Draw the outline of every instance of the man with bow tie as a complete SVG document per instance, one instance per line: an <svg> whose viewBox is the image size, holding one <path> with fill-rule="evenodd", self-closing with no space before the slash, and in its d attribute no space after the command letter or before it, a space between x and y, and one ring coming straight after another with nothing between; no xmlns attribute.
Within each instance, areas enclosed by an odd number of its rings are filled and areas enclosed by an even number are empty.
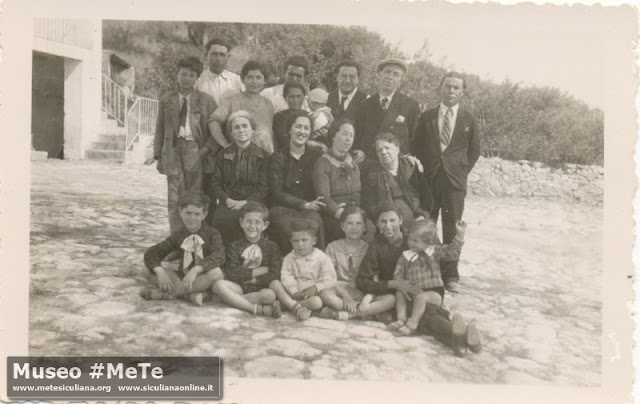
<svg viewBox="0 0 640 404"><path fill-rule="evenodd" d="M412 149L424 167L426 176L431 185L434 201L431 217L435 222L442 211L442 222L443 244L452 243L456 233L456 222L462 218L466 193L468 175L480 156L481 151L479 126L471 113L461 108L459 104L466 91L466 81L460 73L449 72L442 79L439 90L441 102L438 107L424 112L420 118ZM460 291L458 267L458 261L443 264L442 274L446 289L454 293Z"/></svg>
<svg viewBox="0 0 640 404"><path fill-rule="evenodd" d="M391 132L399 141L401 154L406 156L410 151L410 145L416 130L420 113L418 103L413 99L397 91L403 83L408 68L406 63L399 59L387 59L380 62L377 66L378 92L372 95L362 103L356 117L355 140L353 148L364 152L368 160L376 160L375 139L380 132Z"/></svg>

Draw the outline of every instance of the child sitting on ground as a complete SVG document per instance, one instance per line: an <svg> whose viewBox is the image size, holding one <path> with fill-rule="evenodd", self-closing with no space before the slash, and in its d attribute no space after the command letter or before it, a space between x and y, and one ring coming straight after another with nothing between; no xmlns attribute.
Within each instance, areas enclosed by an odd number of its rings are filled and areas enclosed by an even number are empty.
<svg viewBox="0 0 640 404"><path fill-rule="evenodd" d="M205 291L209 289L214 282L223 278L221 267L225 260L225 252L221 236L217 230L204 223L209 205L209 198L200 192L185 192L180 199L178 212L184 226L163 241L149 248L144 255L144 262L151 274L150 280L157 288L144 288L140 293L141 297L148 300L165 300L187 295L192 302L197 305L202 305ZM183 253L178 270L166 269L160 264L175 249L181 249Z"/></svg>
<svg viewBox="0 0 640 404"><path fill-rule="evenodd" d="M307 145L313 148L320 149L325 153L328 149L329 140L327 134L330 126L334 119L330 108L326 106L328 98L328 93L319 87L309 92L308 98L311 111L310 115L312 123L313 132L309 138Z"/></svg>
<svg viewBox="0 0 640 404"><path fill-rule="evenodd" d="M263 233L269 224L268 219L269 211L263 204L253 201L248 201L240 210L240 225L244 233L244 237L231 243L227 250L227 260L224 268L225 280L220 280L213 284L212 290L217 295L228 305L250 313L278 318L281 316L281 308L274 291L268 288L271 282L280 278L280 269L282 261L278 247L275 243L263 237Z"/></svg>
<svg viewBox="0 0 640 404"><path fill-rule="evenodd" d="M292 221L290 226L292 251L284 259L281 272L281 280L272 282L271 287L275 292L278 299L287 309L293 312L299 320L305 320L309 318L312 312L321 310L323 305L322 294L336 285L336 273L332 262L325 253L314 247L317 240L317 225L313 221L297 219Z"/></svg>
<svg viewBox="0 0 640 404"><path fill-rule="evenodd" d="M322 318L345 320L358 317L364 314L360 312L360 305L364 304L368 314L371 310L371 305L374 295L366 295L357 289L355 281L361 263L368 250L368 244L362 238L365 228L365 217L364 210L355 205L350 205L345 208L340 217L341 226L346 238L334 241L327 246L326 251L336 270L337 278L336 287L328 290L322 294L323 303L327 306L319 313ZM374 302L373 307L374 315L376 307Z"/></svg>
<svg viewBox="0 0 640 404"><path fill-rule="evenodd" d="M434 223L428 220L415 221L408 229L408 242L409 250L403 252L398 261L394 274L394 280L405 280L416 284L422 289L421 293L411 296L406 295L400 291L396 291L396 301L397 321L389 324L389 328L406 335L413 334L417 328L419 322L425 311L427 304L441 306L444 295L444 285L441 274L440 265L441 261L458 259L464 240L464 236L466 229L466 224L460 220L456 224L457 233L452 243L448 245L438 245L436 227ZM411 316L407 319L408 313L407 300L412 302Z"/></svg>

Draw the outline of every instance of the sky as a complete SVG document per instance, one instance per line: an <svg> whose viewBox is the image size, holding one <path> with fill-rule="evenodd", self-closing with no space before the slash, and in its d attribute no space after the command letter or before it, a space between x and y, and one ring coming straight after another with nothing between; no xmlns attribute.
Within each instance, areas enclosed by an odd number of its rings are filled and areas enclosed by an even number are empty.
<svg viewBox="0 0 640 404"><path fill-rule="evenodd" d="M364 24L370 29L379 33L392 44L397 44L407 55L412 55L421 48L425 40L433 62L447 67L476 75L500 83L507 78L514 82L520 82L524 85L539 85L556 87L593 107L602 107L604 103L605 79L605 52L607 33L615 26L617 15L604 13L602 7L550 7L528 6L509 7L492 5L454 5L437 3L433 6L422 4L414 12L403 15L406 10L395 10L394 21L377 21Z"/></svg>

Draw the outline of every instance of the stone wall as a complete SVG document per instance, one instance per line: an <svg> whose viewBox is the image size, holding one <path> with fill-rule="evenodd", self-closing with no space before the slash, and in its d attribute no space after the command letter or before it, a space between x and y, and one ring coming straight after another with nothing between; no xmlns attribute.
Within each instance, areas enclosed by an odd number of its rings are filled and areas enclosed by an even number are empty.
<svg viewBox="0 0 640 404"><path fill-rule="evenodd" d="M602 205L604 190L604 167L567 164L559 168L550 167L542 163L523 160L519 161L510 161L497 158L480 158L468 178L468 191L473 194L483 196L507 196L556 198L568 201L576 201L598 206Z"/></svg>

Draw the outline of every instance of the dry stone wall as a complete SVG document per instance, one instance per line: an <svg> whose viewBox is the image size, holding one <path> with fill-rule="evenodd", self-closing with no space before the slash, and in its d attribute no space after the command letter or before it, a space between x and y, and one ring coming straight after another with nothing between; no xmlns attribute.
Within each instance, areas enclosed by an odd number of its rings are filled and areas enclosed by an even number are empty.
<svg viewBox="0 0 640 404"><path fill-rule="evenodd" d="M541 197L559 199L599 206L603 204L604 184L604 167L567 164L558 168L550 167L542 163L523 160L517 161L510 161L497 158L480 158L468 178L468 191L473 194L483 196L500 196Z"/></svg>

